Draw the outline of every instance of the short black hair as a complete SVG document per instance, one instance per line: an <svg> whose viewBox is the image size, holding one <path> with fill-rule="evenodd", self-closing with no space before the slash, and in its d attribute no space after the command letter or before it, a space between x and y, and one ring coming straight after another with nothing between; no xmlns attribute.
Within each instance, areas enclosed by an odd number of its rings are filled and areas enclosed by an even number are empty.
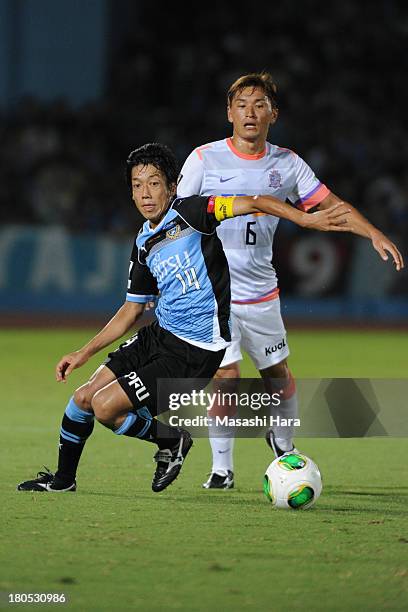
<svg viewBox="0 0 408 612"><path fill-rule="evenodd" d="M131 173L134 166L141 165L145 166L150 164L154 166L165 175L167 184L169 188L177 184L177 180L179 172L178 162L175 155L170 148L163 144L159 143L147 143L132 151L127 158L126 167L126 177L129 188L132 189Z"/></svg>

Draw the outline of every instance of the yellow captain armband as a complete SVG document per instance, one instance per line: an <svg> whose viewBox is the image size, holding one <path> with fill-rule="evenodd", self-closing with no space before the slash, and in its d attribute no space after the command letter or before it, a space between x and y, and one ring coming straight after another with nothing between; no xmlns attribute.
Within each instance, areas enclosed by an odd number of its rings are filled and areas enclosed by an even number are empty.
<svg viewBox="0 0 408 612"><path fill-rule="evenodd" d="M215 216L218 221L222 221L228 218L232 218L234 216L233 211L233 203L235 199L235 196L227 196L229 197L221 196L216 196L214 199L214 212Z"/></svg>

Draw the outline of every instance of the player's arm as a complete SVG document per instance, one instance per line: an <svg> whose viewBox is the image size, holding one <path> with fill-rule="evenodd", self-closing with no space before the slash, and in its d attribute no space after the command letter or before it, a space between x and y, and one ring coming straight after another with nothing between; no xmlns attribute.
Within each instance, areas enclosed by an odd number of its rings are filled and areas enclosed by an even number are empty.
<svg viewBox="0 0 408 612"><path fill-rule="evenodd" d="M145 307L145 303L139 303L126 301L118 310L112 318L99 333L80 349L63 356L58 363L56 367L56 381L66 382L66 378L73 370L82 366L95 354L121 337L133 326L143 313Z"/></svg>
<svg viewBox="0 0 408 612"><path fill-rule="evenodd" d="M384 261L388 260L387 252L390 253L394 261L397 271L401 270L404 266L403 257L394 243L390 240L379 230L366 219L357 209L347 202L346 203L350 213L343 220L345 230L360 236L369 238L371 240L373 247L379 254ZM320 203L317 208L320 210L328 210L341 201L336 195L330 192Z"/></svg>
<svg viewBox="0 0 408 612"><path fill-rule="evenodd" d="M56 380L65 382L68 375L75 369L85 364L93 355L121 337L132 328L143 312L147 303L157 295L158 290L156 281L147 266L141 264L138 259L138 249L134 243L131 255L127 287L126 300L113 317L98 334L80 349L62 357L56 367Z"/></svg>
<svg viewBox="0 0 408 612"><path fill-rule="evenodd" d="M209 204L209 211L213 207L215 216L218 221L222 221L228 218L247 214L262 213L273 215L277 217L286 219L304 228L313 229L323 231L348 231L344 229L345 220L349 213L347 205L342 202L337 202L328 208L310 214L293 207L271 196L231 196L233 197L211 196Z"/></svg>

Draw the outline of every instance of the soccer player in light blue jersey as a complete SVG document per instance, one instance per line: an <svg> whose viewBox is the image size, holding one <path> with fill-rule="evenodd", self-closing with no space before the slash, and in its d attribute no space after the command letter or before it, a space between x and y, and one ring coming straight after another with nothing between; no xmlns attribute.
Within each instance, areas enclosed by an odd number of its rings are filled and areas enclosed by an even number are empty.
<svg viewBox="0 0 408 612"><path fill-rule="evenodd" d="M125 302L104 328L82 348L62 357L56 367L56 380L64 382L72 371L87 362L89 358L128 332L143 313L146 303L160 295L156 311L157 321L144 328L112 352L86 383L78 388L68 403L62 420L57 472L39 472L37 478L20 483L17 490L59 492L75 491L77 467L85 444L93 430L94 418L120 436L124 435L155 443L158 447L155 458L157 464L152 484L153 492L162 491L176 478L192 445L191 435L183 429L168 426L156 419L158 413L157 378L178 378L211 379L218 369L230 340L230 281L227 261L216 230L221 221L238 215L260 212L286 218L305 227L322 230L342 231L349 210L343 203L337 204L329 210L309 215L293 208L273 197L226 197L196 196L175 199L178 171L176 159L168 148L159 144L147 144L132 152L127 161L127 176L134 203L146 220L133 245Z"/></svg>

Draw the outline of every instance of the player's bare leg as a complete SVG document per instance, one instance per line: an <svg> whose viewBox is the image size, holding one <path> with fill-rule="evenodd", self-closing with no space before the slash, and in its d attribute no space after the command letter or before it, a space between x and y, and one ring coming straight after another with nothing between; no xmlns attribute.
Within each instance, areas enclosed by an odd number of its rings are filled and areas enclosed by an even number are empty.
<svg viewBox="0 0 408 612"><path fill-rule="evenodd" d="M113 378L110 382L96 392L92 397L91 406L96 418L100 423L116 432L121 427L132 408L132 404L113 374Z"/></svg>
<svg viewBox="0 0 408 612"><path fill-rule="evenodd" d="M281 400L280 405L272 409L271 415L283 419L296 419L298 416L298 406L295 382L287 364L287 360L283 359L280 363L272 365L267 368L259 371L262 377L266 388L269 394L279 393ZM277 457L294 449L293 438L294 429L292 425L284 426L277 425L269 429L266 435L267 442L274 452Z"/></svg>
<svg viewBox="0 0 408 612"><path fill-rule="evenodd" d="M92 407L92 398L98 391L115 379L114 373L102 364L86 383L77 389L67 405L63 416L60 433L58 464L58 468L55 475L47 469L47 472L39 472L36 479L23 482L18 485L18 490L63 492L76 490L76 472L86 441L92 433L94 425L94 415Z"/></svg>
<svg viewBox="0 0 408 612"><path fill-rule="evenodd" d="M93 413L93 410L91 405L92 399L96 392L97 392L111 382L116 379L115 374L110 369L103 365L98 367L98 368L86 383L78 388L74 393L73 397L75 402L82 410Z"/></svg>
<svg viewBox="0 0 408 612"><path fill-rule="evenodd" d="M207 489L217 488L226 489L233 488L234 484L233 475L233 455L235 436L234 427L210 425L209 430L209 439L212 451L212 467L210 477L202 486ZM236 385L236 380L240 378L240 370L238 362L234 362L218 369L213 380L213 388L214 392L221 391L228 393L234 393ZM210 418L229 416L234 416L236 411L236 406L220 406L216 402L209 413Z"/></svg>

